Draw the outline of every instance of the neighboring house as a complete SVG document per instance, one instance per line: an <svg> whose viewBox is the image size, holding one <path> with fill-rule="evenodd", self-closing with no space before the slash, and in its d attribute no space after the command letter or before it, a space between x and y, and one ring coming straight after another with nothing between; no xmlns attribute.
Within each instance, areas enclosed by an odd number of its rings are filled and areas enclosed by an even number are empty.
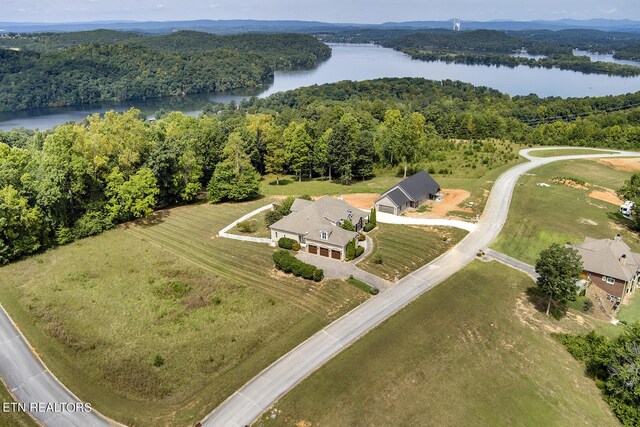
<svg viewBox="0 0 640 427"><path fill-rule="evenodd" d="M583 270L582 278L588 280L603 290L618 301L622 301L626 295L630 294L637 288L640 277L640 254L632 252L627 244L622 239L618 234L614 239L594 239L587 237L584 242L568 246L576 249L582 258Z"/></svg>
<svg viewBox="0 0 640 427"><path fill-rule="evenodd" d="M358 236L357 232L363 228L368 218L366 213L351 206L342 199L333 199L327 195L316 201L310 201L296 198L291 207L291 213L269 227L271 231L271 239L276 245L280 238L285 237L295 240L310 253L341 260L344 260L347 244ZM350 221L356 230L356 232L345 230L339 226L346 221Z"/></svg>
<svg viewBox="0 0 640 427"><path fill-rule="evenodd" d="M420 171L402 181L382 194L375 203L376 211L381 212L399 215L408 208L416 208L425 201L436 199L441 188L439 184L426 171Z"/></svg>

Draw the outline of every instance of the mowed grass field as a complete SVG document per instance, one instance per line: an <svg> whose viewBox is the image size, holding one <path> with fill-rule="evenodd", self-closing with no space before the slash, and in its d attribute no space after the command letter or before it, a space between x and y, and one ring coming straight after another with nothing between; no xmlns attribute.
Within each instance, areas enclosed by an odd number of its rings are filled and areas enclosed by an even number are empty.
<svg viewBox="0 0 640 427"><path fill-rule="evenodd" d="M378 224L378 227L368 234L374 242L374 249L365 259L358 264L359 268L391 281L395 281L416 270L441 255L461 240L467 233L466 231L450 227L425 227L388 224ZM374 261L382 259L381 264Z"/></svg>
<svg viewBox="0 0 640 427"><path fill-rule="evenodd" d="M640 240L636 234L629 231L627 227L627 220L618 213L619 206L586 196L595 186L618 190L630 177L632 173L619 171L590 160L575 160L549 164L535 169L520 179L514 192L507 221L500 235L492 245L493 248L526 262L533 264L541 251L553 243L580 242L587 236L595 238L613 238L617 233L621 233L626 243L635 251L640 251ZM550 182L555 177L573 177L585 181L589 186L588 190L568 187ZM551 187L540 187L537 183L548 183Z"/></svg>
<svg viewBox="0 0 640 427"><path fill-rule="evenodd" d="M130 223L97 237L85 239L4 267L0 269L0 301L51 370L82 399L106 415L128 425L185 425L194 424L260 371L315 332L368 297L363 292L340 280L327 280L317 283L274 272L270 246L216 238L216 232L241 215L266 204L268 199L250 203L188 206L158 212L145 223Z"/></svg>
<svg viewBox="0 0 640 427"><path fill-rule="evenodd" d="M18 412L1 412L1 404L5 402L8 403L15 401L3 383L0 380L0 427L35 427L39 425L26 413Z"/></svg>
<svg viewBox="0 0 640 427"><path fill-rule="evenodd" d="M254 425L264 426L432 426L501 425L557 426L576 425L613 426L619 424L602 398L594 382L585 376L583 365L572 357L551 335L552 331L586 332L592 326L587 319L571 314L559 322L534 309L526 296L526 289L535 284L528 276L500 264L475 262L419 298L333 359L286 395Z"/></svg>

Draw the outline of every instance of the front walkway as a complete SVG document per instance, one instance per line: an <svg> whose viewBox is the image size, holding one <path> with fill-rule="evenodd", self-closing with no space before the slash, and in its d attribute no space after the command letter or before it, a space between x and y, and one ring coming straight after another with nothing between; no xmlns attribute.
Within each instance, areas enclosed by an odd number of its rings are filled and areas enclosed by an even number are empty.
<svg viewBox="0 0 640 427"><path fill-rule="evenodd" d="M539 274L535 272L535 267L516 259L509 256L500 252L488 248L484 250L486 255L506 265L521 271L529 275L535 280L539 279Z"/></svg>

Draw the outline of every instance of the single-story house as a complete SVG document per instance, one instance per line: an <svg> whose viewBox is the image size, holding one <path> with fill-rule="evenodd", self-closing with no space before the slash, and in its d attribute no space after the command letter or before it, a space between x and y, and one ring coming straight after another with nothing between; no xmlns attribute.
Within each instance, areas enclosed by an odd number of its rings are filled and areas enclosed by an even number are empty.
<svg viewBox="0 0 640 427"><path fill-rule="evenodd" d="M408 208L416 208L421 205L424 201L436 199L441 189L439 184L428 173L423 170L405 179L393 187L381 194L380 198L375 203L376 211L384 213L399 215Z"/></svg>
<svg viewBox="0 0 640 427"><path fill-rule="evenodd" d="M632 252L627 244L622 239L618 234L614 239L594 239L587 237L584 242L568 246L576 249L582 258L583 268L582 279L586 279L600 288L617 301L622 301L626 295L630 294L637 288L640 277L640 254Z"/></svg>
<svg viewBox="0 0 640 427"><path fill-rule="evenodd" d="M291 213L270 226L271 239L276 245L280 238L285 237L295 240L310 253L341 260L345 259L346 245L359 235L357 231L361 231L369 217L365 212L351 206L342 199L334 199L327 195L316 201L310 201L302 199L295 199L291 207ZM351 222L356 231L348 231L339 226L346 221Z"/></svg>

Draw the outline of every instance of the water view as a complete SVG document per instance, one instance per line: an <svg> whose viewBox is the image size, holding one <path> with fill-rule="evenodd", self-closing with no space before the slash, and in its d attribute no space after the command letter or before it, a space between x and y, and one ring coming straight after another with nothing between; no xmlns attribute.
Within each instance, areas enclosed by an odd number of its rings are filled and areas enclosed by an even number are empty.
<svg viewBox="0 0 640 427"><path fill-rule="evenodd" d="M0 129L7 130L14 128L45 129L70 121L82 120L87 115L112 109L120 112L135 106L150 116L159 109L176 110L195 115L209 102L224 102L237 101L255 95L263 97L279 92L306 86L349 80L359 81L387 77L420 77L437 80L458 80L476 85L492 87L510 95L527 95L533 93L542 96L574 97L616 95L640 90L640 77L624 77L582 73L556 69L531 68L523 66L514 67L454 64L413 60L403 53L373 45L332 44L333 53L330 59L314 69L302 71L276 71L273 83L265 90L243 91L230 94L203 94L181 97L152 99L57 108L45 108L14 112L0 113Z"/></svg>

